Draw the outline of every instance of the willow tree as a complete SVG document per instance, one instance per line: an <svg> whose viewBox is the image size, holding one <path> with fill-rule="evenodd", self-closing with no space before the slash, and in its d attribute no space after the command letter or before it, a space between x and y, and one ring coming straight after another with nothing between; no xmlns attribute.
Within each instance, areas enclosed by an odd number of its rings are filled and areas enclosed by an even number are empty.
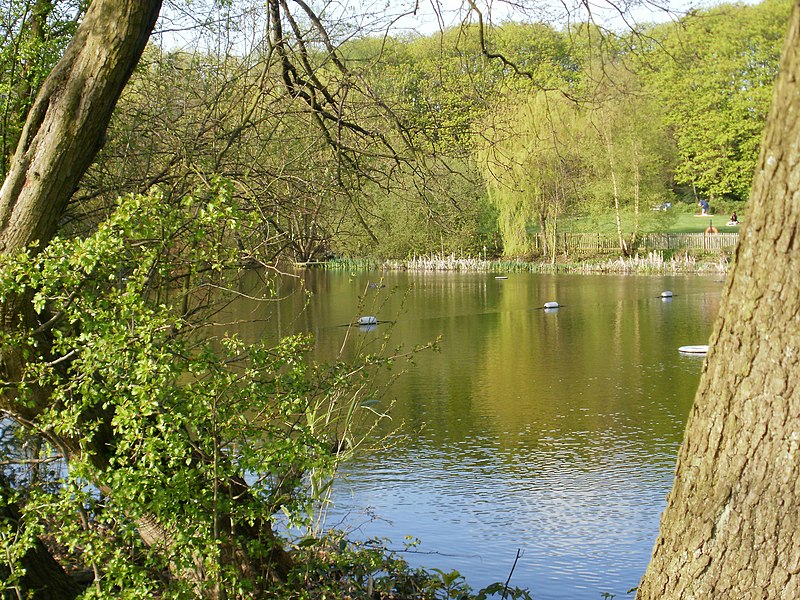
<svg viewBox="0 0 800 600"><path fill-rule="evenodd" d="M540 91L520 103L508 102L489 118L484 134L483 146L478 153L490 201L497 208L499 227L506 256L526 256L535 251L534 241L528 232L530 226L538 227L543 252L555 259L558 221L580 198L580 184L586 173L582 153L587 129L582 112L560 92L548 92Z"/></svg>
<svg viewBox="0 0 800 600"><path fill-rule="evenodd" d="M800 2L795 1L750 199L750 212L736 252L735 265L725 287L719 315L710 340L710 350L680 450L675 477L650 564L638 590L638 599L717 598L795 598L800 596L800 557L797 540L800 529L800 294L800 192L800 149L796 141L800 138Z"/></svg>

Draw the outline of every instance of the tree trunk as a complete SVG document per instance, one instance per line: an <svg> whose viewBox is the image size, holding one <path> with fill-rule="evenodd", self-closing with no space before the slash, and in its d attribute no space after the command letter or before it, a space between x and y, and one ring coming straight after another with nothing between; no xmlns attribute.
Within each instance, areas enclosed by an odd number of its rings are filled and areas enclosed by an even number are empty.
<svg viewBox="0 0 800 600"><path fill-rule="evenodd" d="M29 112L8 173L0 190L0 251L7 254L22 251L32 245L41 248L53 237L67 203L102 143L103 136L117 100L144 49L160 10L161 0L94 0L62 58L47 79ZM20 597L58 598L76 596L75 588L40 542L22 560L26 573L21 582ZM0 305L0 326L6 329L35 324L35 317L28 297L10 297ZM48 390L38 390L38 403L21 406L13 392L13 386L7 386L2 397L2 405L12 414L32 418L48 404ZM4 381L18 381L24 362L22 353L5 347L0 355L0 370ZM6 506L0 516L0 522L16 525L18 521L11 506Z"/></svg>
<svg viewBox="0 0 800 600"><path fill-rule="evenodd" d="M800 410L800 192L800 81L800 1L796 0L751 197L751 210L737 250L735 267L727 283L708 358L679 455L674 482L652 558L637 594L638 599L717 598L800 598Z"/></svg>
<svg viewBox="0 0 800 600"><path fill-rule="evenodd" d="M640 202L641 180L641 175L639 155L636 139L632 137L631 144L631 154L634 177L633 199L634 203L634 217L633 230L630 239L630 243L628 247L629 254L632 254L638 243L638 235L640 215Z"/></svg>
<svg viewBox="0 0 800 600"><path fill-rule="evenodd" d="M24 248L33 242L43 245L54 235L65 206L100 147L114 107L147 42L160 10L161 0L94 0L63 56L46 81L29 113L8 174L0 191L0 251L9 252Z"/></svg>
<svg viewBox="0 0 800 600"><path fill-rule="evenodd" d="M603 121L600 126L604 144L606 149L612 185L612 190L614 205L615 222L620 250L626 257L629 253L624 237L622 229L618 186L614 156L614 147L612 139L605 122L604 117L601 117Z"/></svg>
<svg viewBox="0 0 800 600"><path fill-rule="evenodd" d="M35 600L73 600L84 590L65 573L60 564L56 561L42 542L37 540L34 545L21 559L21 565L25 571L16 588L7 589L2 592L2 598L10 600L29 597ZM0 480L0 522L9 523L16 527L19 520L19 511L17 506L11 499L4 481ZM11 573L7 565L0 563L0 580L7 580Z"/></svg>
<svg viewBox="0 0 800 600"><path fill-rule="evenodd" d="M547 257L549 254L549 241L547 235L547 219L545 209L541 208L538 215L539 217L540 234L541 244L541 252L542 256Z"/></svg>

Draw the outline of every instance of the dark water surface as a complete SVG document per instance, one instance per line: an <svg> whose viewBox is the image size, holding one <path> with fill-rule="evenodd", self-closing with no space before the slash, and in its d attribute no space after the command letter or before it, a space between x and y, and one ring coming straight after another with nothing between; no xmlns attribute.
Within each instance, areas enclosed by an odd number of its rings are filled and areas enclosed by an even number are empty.
<svg viewBox="0 0 800 600"><path fill-rule="evenodd" d="M406 535L422 540L415 553L403 555L414 565L461 571L474 589L507 578L518 549L522 552L510 583L530 589L536 599L599 599L604 592L623 598L636 585L648 561L673 471L675 457L704 359L679 355L678 346L707 343L722 289L722 277L509 274L507 279L495 279L494 274L386 273L379 289L367 286L381 275L310 271L279 285L284 300L266 310L262 303L240 303L241 319L271 313L271 320L247 328L246 336L270 338L302 330L316 334L319 359L335 357L348 330L340 326L363 314L396 322L366 331L350 330L357 342L376 347L391 328L391 346L412 347L442 335L441 353L424 353L391 389L393 428L405 435L400 442L346 463L334 490L329 524L344 522L358 529L358 535L386 537L401 549ZM565 305L553 313L538 309L549 300ZM676 294L669 302L658 297L666 289Z"/></svg>

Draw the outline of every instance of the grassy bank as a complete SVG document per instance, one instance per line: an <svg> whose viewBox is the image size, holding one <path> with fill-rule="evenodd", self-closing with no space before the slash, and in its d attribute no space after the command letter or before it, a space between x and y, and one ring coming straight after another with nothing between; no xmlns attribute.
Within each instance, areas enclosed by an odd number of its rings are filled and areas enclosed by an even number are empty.
<svg viewBox="0 0 800 600"><path fill-rule="evenodd" d="M740 229L740 225L731 226L727 225L729 215L725 214L700 215L695 213L679 213L675 215L675 219L667 231L669 233L702 233L709 225L713 225L721 233L737 233ZM740 219L744 218L740 215Z"/></svg>

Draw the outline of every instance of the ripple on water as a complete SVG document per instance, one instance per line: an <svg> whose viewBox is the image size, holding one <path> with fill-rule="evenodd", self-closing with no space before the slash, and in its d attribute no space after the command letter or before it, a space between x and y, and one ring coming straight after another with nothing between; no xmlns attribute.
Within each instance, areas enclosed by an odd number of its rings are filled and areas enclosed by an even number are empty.
<svg viewBox="0 0 800 600"><path fill-rule="evenodd" d="M469 295L457 293L458 319L436 321L445 334L442 354L418 364L410 382L397 391L399 419L415 427L407 442L355 460L341 468L350 478L335 482L336 511L353 514L362 534L401 540L406 534L420 538L422 553L406 556L413 565L460 570L475 588L506 579L518 549L523 551L511 583L531 589L536 600L596 600L604 591L624 598L645 569L673 473L674 459L702 364L681 359L676 347L707 337L716 309L717 287L696 279L518 277L512 287L491 285L481 301L493 315L471 321L466 306ZM569 307L554 316L515 310L517 303L543 297L562 299ZM654 300L656 289L674 289L679 296L668 306ZM709 296L705 305L690 293L693 286ZM382 519L378 520L357 512L367 505ZM419 337L408 338L407 344L420 343ZM435 300L450 301L444 292Z"/></svg>
<svg viewBox="0 0 800 600"><path fill-rule="evenodd" d="M637 582L656 532L658 513L651 507L661 505L670 481L672 452L663 455L661 469L642 468L652 463L654 457L632 439L621 439L618 432L577 432L571 436L544 435L535 450L527 452L499 448L497 438L477 437L459 442L455 449L417 444L406 449L393 449L391 459L383 458L379 468L366 462L345 466L345 474L352 475L350 484L340 483L336 496L340 502L349 484L354 497L366 502L378 514L391 514L390 522L376 521L361 526L373 536L396 538L397 534L414 536L422 540L422 551L429 550L432 539L444 555L423 555L418 564L468 571L471 584L477 587L506 577L518 547L523 553L514 575L516 583L534 588L537 598L563 598L568 588L597 592L623 593Z"/></svg>

